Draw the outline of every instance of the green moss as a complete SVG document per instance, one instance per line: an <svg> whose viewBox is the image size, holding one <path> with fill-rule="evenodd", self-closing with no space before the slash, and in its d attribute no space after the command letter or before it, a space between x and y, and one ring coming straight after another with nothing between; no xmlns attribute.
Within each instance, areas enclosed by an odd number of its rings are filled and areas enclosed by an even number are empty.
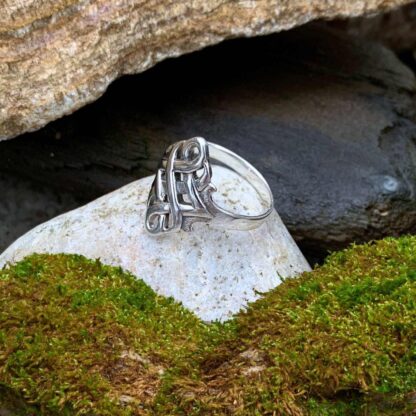
<svg viewBox="0 0 416 416"><path fill-rule="evenodd" d="M43 413L135 415L148 414L232 414L251 415L276 414L299 415L392 415L405 413L416 391L416 237L404 237L356 247L330 256L324 265L295 279L289 279L227 324L205 325L191 313L171 300L158 296L144 283L121 271L78 256L33 256L0 272L0 382L40 408Z"/></svg>
<svg viewBox="0 0 416 416"><path fill-rule="evenodd" d="M0 275L0 382L20 393L30 402L40 405L42 413L55 413L65 409L70 414L89 414L94 409L100 414L123 415L131 414L132 410L148 406L166 374L184 360L191 360L194 352L209 338L211 346L219 339L219 325L206 326L191 313L170 299L158 296L143 282L117 268L104 266L97 261L88 260L80 256L56 255L33 255L14 266L3 270ZM120 395L128 396L132 402L125 407L118 406Z"/></svg>
<svg viewBox="0 0 416 416"><path fill-rule="evenodd" d="M278 414L303 415L402 414L411 394L416 390L416 237L405 237L397 240L389 239L373 244L355 247L329 257L325 265L296 279L289 279L255 303L245 312L235 318L236 330L234 339L201 356L199 381L192 386L188 383L188 390L178 387L176 393L181 407L186 413L197 407L201 413L264 414ZM198 393L192 396L193 387Z"/></svg>

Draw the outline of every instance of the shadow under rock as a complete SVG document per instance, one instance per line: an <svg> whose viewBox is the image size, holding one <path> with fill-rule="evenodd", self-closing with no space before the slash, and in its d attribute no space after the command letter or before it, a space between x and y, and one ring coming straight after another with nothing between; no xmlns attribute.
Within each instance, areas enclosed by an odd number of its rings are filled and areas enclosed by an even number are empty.
<svg viewBox="0 0 416 416"><path fill-rule="evenodd" d="M181 58L168 60L143 74L124 77L111 85L106 94L94 103L35 132L0 144L0 171L9 176L29 178L56 193L49 201L59 195L71 195L78 203L86 202L136 179L154 173L165 146L176 140L198 135L228 147L254 164L265 176L273 190L277 210L310 261L320 260L331 250L342 248L350 243L416 231L416 158L414 112L415 79L413 75L388 49L315 25L266 37L230 41ZM48 202L48 215L73 206L73 200L64 198L62 205ZM11 215L7 220L11 229L21 222L20 217Z"/></svg>

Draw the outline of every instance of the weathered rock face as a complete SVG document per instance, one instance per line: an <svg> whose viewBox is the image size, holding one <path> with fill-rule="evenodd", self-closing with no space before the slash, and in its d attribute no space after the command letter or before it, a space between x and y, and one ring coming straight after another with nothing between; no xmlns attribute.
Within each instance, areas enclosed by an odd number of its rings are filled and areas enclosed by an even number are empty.
<svg viewBox="0 0 416 416"><path fill-rule="evenodd" d="M349 33L371 40L381 42L385 45L399 52L407 50L411 50L416 48L416 3L413 2L404 6L385 13L381 13L374 16L353 18L337 22L331 22L330 25L343 28Z"/></svg>
<svg viewBox="0 0 416 416"><path fill-rule="evenodd" d="M101 96L111 82L121 75L144 71L167 57L177 56L231 38L264 34L288 29L314 19L355 16L367 13L386 10L410 2L406 0L339 1L335 0L292 0L288 1L266 0L255 1L199 0L191 2L126 0L120 3L107 0L27 0L23 1L7 0L2 5L0 20L0 140L40 128L50 121L70 113Z"/></svg>
<svg viewBox="0 0 416 416"><path fill-rule="evenodd" d="M153 177L148 177L128 185L83 207L56 218L36 228L18 240L0 256L0 267L9 261L15 262L32 253L78 253L90 258L100 258L103 263L120 266L141 278L160 294L173 297L206 321L226 319L263 293L278 285L283 277L289 277L308 270L309 266L275 211L258 229L249 231L235 231L211 228L207 225L196 224L194 232L183 232L155 237L147 234L144 227L146 202ZM213 182L218 188L216 203L225 206L256 212L260 203L253 195L238 192L244 183L224 170L216 169L213 176Z"/></svg>
<svg viewBox="0 0 416 416"><path fill-rule="evenodd" d="M416 230L416 158L414 113L415 109L415 77L390 51L380 46L312 26L267 37L232 41L179 59L166 62L145 73L116 82L102 99L71 116L50 124L44 130L0 143L0 168L11 174L23 174L61 192L71 192L78 198L90 200L143 176L153 174L166 145L179 139L199 135L230 148L254 164L264 173L274 192L276 208L288 228L305 253L322 255L355 241L369 240Z"/></svg>

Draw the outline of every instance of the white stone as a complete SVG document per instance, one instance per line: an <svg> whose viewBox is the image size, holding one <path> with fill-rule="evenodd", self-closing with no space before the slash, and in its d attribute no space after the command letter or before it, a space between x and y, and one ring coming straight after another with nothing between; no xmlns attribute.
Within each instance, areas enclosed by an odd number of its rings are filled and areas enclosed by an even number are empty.
<svg viewBox="0 0 416 416"><path fill-rule="evenodd" d="M32 253L78 253L90 258L100 258L103 263L122 267L145 281L159 294L172 297L194 312L205 321L225 320L265 292L277 286L283 278L291 277L311 269L275 210L259 229L248 231L237 231L214 229L205 224L196 224L193 232L182 232L156 237L147 234L143 227L148 191L154 177L148 177L127 185L84 206L55 218L33 229L13 243L0 257L0 268L8 262L13 263ZM242 184L238 178L229 176L219 168L214 171L215 184L221 192L217 192L216 198L217 202L234 206L245 212L258 209L259 201L248 191L241 194Z"/></svg>

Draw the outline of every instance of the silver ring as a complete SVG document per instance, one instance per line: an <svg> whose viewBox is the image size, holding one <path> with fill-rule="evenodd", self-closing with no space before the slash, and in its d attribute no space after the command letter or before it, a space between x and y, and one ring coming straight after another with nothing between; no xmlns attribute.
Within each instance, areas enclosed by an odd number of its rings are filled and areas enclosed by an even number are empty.
<svg viewBox="0 0 416 416"><path fill-rule="evenodd" d="M147 206L145 224L147 231L153 235L176 232L180 230L190 231L194 222L205 222L216 227L244 230L254 229L261 225L273 210L273 195L267 182L264 178L253 166L236 154L221 146L207 141L199 136L191 139L177 142L167 148L157 171L155 179L150 190ZM262 211L255 215L247 215L234 212L218 205L212 198L213 193L217 190L213 183L213 166L220 166L232 172L254 189L261 203Z"/></svg>

